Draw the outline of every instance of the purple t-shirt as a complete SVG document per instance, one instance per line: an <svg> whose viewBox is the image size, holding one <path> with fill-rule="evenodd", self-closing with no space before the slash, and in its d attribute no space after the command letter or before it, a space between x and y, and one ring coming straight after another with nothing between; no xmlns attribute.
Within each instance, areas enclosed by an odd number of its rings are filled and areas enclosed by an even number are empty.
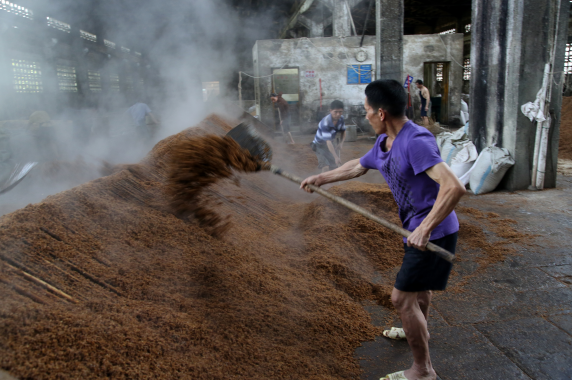
<svg viewBox="0 0 572 380"><path fill-rule="evenodd" d="M426 174L426 170L443 161L440 155L434 136L426 129L408 121L397 135L389 152L383 152L381 147L387 137L386 133L379 136L373 148L359 160L363 168L379 170L385 179L391 190L399 209L399 215L405 229L412 231L416 229L430 212L435 202L440 186ZM459 231L459 224L454 210L431 233L431 240L435 240ZM408 241L404 237L404 242Z"/></svg>

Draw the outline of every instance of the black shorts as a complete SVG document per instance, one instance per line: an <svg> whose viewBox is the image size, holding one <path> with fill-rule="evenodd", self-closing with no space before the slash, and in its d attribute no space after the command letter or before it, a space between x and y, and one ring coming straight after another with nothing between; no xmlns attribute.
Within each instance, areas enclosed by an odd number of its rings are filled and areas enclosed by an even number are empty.
<svg viewBox="0 0 572 380"><path fill-rule="evenodd" d="M397 276L395 284L395 288L401 291L410 292L418 292L432 290L445 290L452 267L452 264L441 258L431 251L422 251L404 244L405 253L402 266ZM454 254L458 236L457 232L438 239L430 241Z"/></svg>

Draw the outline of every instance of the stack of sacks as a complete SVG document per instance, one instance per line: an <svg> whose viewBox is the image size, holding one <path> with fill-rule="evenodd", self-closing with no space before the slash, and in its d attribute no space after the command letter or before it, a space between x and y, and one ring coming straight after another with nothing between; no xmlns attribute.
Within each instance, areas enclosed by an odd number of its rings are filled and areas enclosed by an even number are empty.
<svg viewBox="0 0 572 380"><path fill-rule="evenodd" d="M478 154L474 145L468 138L465 127L453 133L447 132L442 132L436 136L437 145L439 147L442 159L452 168L455 166L454 172L459 178L467 172L470 169L471 165L477 158Z"/></svg>

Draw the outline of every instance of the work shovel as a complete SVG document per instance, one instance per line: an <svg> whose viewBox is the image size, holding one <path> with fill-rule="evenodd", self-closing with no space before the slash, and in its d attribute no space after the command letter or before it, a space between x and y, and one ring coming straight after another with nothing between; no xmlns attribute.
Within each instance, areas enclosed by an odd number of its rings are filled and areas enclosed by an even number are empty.
<svg viewBox="0 0 572 380"><path fill-rule="evenodd" d="M227 136L232 138L243 148L249 151L253 157L259 157L261 170L268 170L275 174L283 177L298 184L302 183L303 179L289 173L285 172L277 166L271 164L272 154L272 150L270 146L254 128L248 124L242 123L227 133ZM319 194L379 224L407 238L411 232L369 212L365 209L341 197L335 195L314 185L308 184L306 187ZM448 262L453 263L455 256L448 251L430 242L425 247Z"/></svg>
<svg viewBox="0 0 572 380"><path fill-rule="evenodd" d="M15 187L18 183L22 181L25 177L38 163L36 162L29 162L27 163L17 163L12 166L10 173L6 178L0 181L0 194L4 193L10 190Z"/></svg>

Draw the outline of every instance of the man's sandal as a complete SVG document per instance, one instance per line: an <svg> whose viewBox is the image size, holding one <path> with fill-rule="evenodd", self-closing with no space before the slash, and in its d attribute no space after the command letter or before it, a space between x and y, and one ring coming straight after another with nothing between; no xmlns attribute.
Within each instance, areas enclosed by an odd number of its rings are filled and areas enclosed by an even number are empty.
<svg viewBox="0 0 572 380"><path fill-rule="evenodd" d="M382 380L409 380L405 377L404 372L405 371L401 371L390 374L389 374L379 379Z"/></svg>
<svg viewBox="0 0 572 380"><path fill-rule="evenodd" d="M406 336L404 331L403 328L401 328L391 327L391 330L384 330L382 333L383 336L388 338L390 339L399 340L406 339Z"/></svg>

